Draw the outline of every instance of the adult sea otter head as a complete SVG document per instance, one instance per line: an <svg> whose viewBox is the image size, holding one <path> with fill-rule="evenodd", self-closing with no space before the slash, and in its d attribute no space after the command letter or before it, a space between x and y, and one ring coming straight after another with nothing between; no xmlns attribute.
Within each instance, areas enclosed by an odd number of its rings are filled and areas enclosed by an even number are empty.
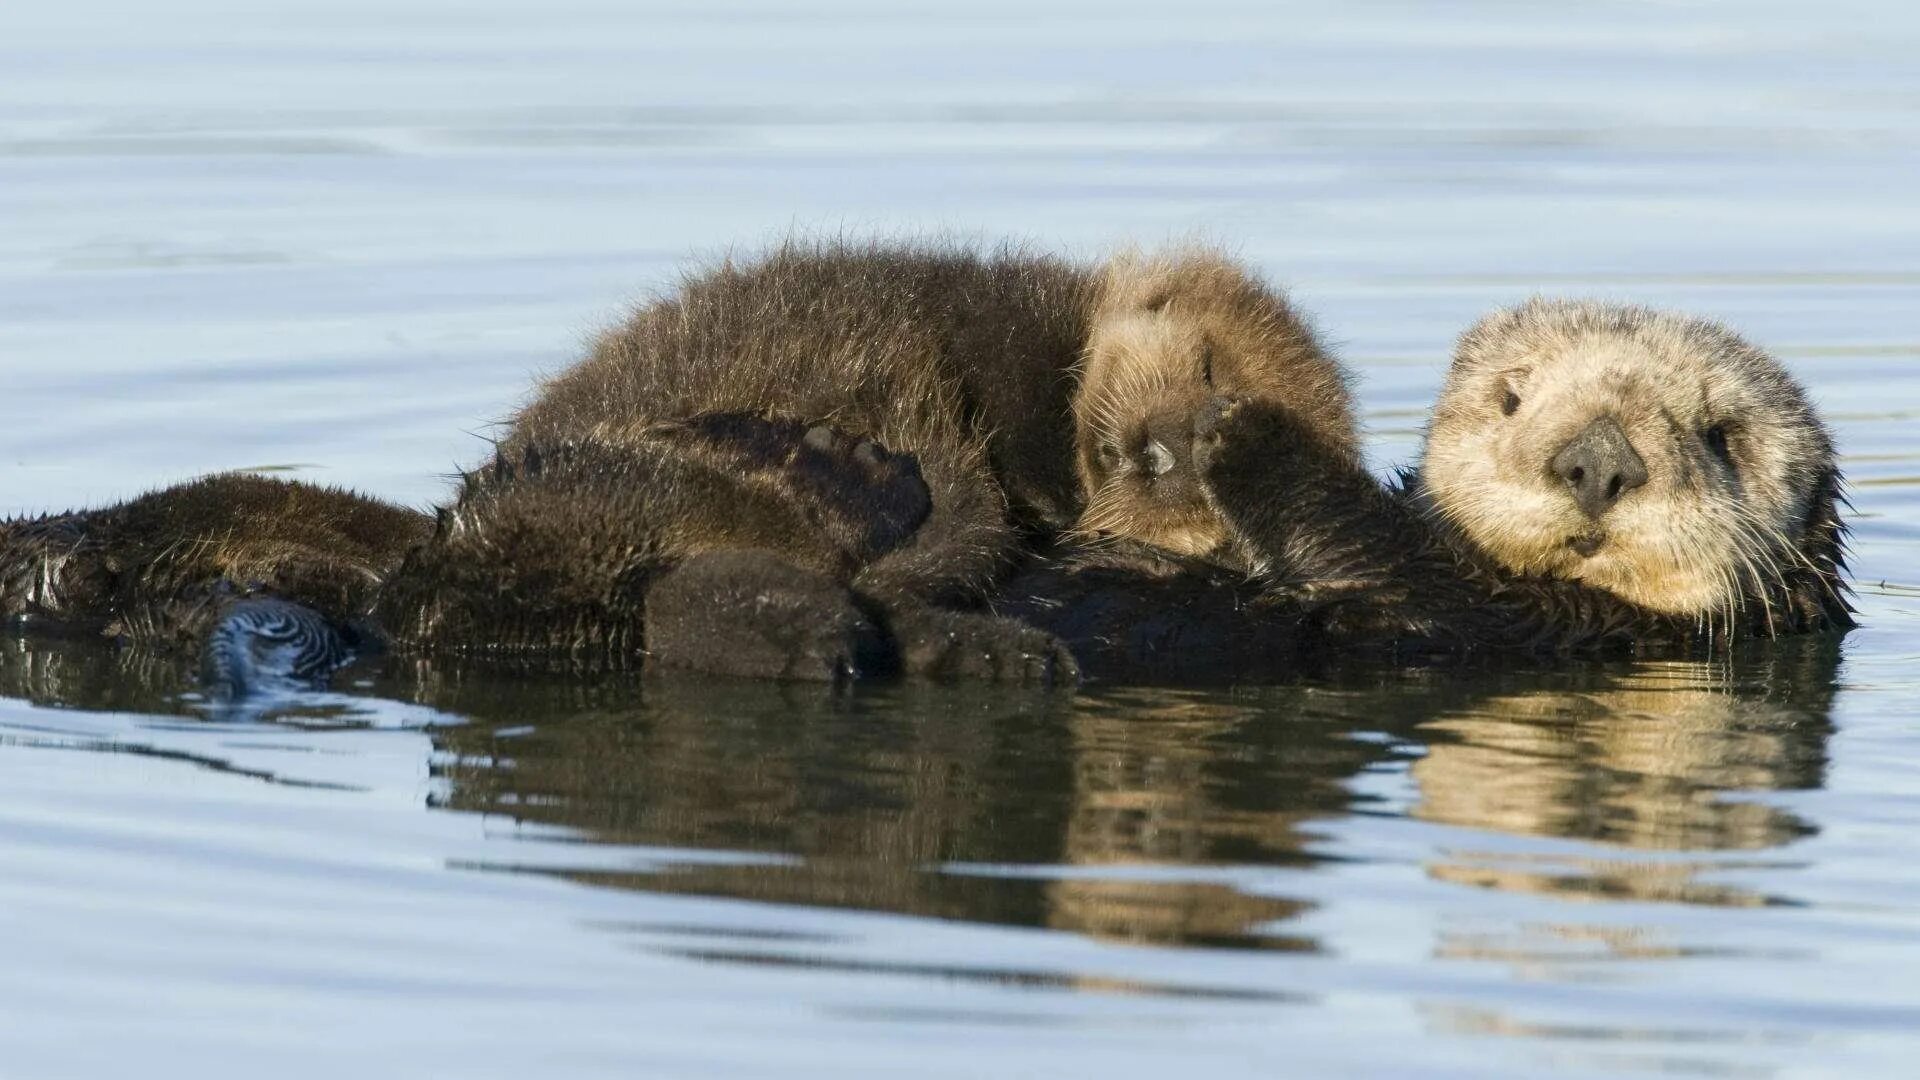
<svg viewBox="0 0 1920 1080"><path fill-rule="evenodd" d="M1841 485L1833 442L1803 391L1777 361L1729 330L1706 320L1632 306L1537 299L1487 317L1463 335L1429 427L1419 481L1425 500L1440 519L1512 572L1579 580L1656 612L1763 628L1764 632L1852 625L1841 579L1844 532L1836 511Z"/></svg>

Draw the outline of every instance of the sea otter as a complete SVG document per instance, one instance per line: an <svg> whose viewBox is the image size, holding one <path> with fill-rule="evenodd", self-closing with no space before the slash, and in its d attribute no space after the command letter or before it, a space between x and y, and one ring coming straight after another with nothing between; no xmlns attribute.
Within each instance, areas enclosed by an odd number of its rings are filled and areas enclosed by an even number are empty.
<svg viewBox="0 0 1920 1080"><path fill-rule="evenodd" d="M549 381L509 425L494 462L470 473L425 539L405 550L364 553L353 572L383 584L369 607L335 603L305 613L250 585L222 593L248 596L208 653L221 673L257 655L319 665L345 650L324 637L327 622L364 616L403 649L649 661L734 674L837 679L890 670L1033 682L1073 676L1074 660L1042 631L972 609L1023 552L1063 535L1160 545L1177 554L1215 553L1227 535L1209 515L1193 467L1190 415L1195 405L1221 393L1291 409L1333 446L1356 444L1343 373L1281 296L1216 254L1197 250L1119 257L1100 270L1007 250L989 256L940 246L787 245L753 264L722 264L603 336L586 359ZM221 581L221 563L194 564Z"/></svg>
<svg viewBox="0 0 1920 1080"><path fill-rule="evenodd" d="M1219 567L1149 551L1080 553L1011 582L998 610L1054 631L1095 671L1126 676L1240 677L1292 669L1305 657L1597 652L1686 653L1755 638L1849 628L1839 474L1832 440L1803 392L1777 361L1725 328L1705 320L1629 306L1542 300L1491 315L1464 334L1429 427L1423 460L1393 491L1380 486L1349 453L1285 408L1218 397L1195 416L1195 464L1209 499L1258 573L1251 580Z"/></svg>

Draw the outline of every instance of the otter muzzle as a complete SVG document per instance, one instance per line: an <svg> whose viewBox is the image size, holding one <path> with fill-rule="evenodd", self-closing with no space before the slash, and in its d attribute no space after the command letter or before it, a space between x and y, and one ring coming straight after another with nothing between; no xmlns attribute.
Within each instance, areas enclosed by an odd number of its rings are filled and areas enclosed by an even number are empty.
<svg viewBox="0 0 1920 1080"><path fill-rule="evenodd" d="M1557 452L1550 464L1551 473L1566 484L1573 500L1587 517L1597 520L1612 508L1624 494L1645 484L1649 477L1646 465L1615 418L1608 416L1596 419Z"/></svg>

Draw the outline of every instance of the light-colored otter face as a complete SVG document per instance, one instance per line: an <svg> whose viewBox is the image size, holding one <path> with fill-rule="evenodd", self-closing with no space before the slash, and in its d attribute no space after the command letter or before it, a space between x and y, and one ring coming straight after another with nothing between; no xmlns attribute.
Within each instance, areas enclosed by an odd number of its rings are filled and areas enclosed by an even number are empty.
<svg viewBox="0 0 1920 1080"><path fill-rule="evenodd" d="M1634 307L1558 301L1536 301L1488 317L1463 335L1431 423L1420 475L1437 511L1497 560L1517 572L1580 580L1658 612L1709 617L1774 592L1785 569L1804 559L1810 509L1834 477L1832 444L1802 392L1776 361L1724 328L1710 322Z"/></svg>
<svg viewBox="0 0 1920 1080"><path fill-rule="evenodd" d="M1087 502L1076 531L1084 537L1125 536L1180 554L1204 555L1227 541L1226 526L1208 506L1192 461L1192 429L1196 413L1216 395L1285 404L1313 420L1335 446L1357 447L1349 394L1341 371L1281 296L1214 252L1182 251L1155 256L1121 255L1105 267L1074 401L1076 463Z"/></svg>

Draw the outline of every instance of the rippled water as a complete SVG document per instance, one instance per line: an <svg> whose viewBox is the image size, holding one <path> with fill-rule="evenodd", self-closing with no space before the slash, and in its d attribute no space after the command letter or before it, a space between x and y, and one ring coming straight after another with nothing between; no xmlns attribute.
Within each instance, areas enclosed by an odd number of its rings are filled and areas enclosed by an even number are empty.
<svg viewBox="0 0 1920 1080"><path fill-rule="evenodd" d="M15 5L0 14L0 497L9 513L104 501L209 469L270 466L423 504L529 382L692 256L808 230L943 229L1091 252L1123 238L1218 237L1288 284L1357 368L1378 463L1410 458L1453 334L1487 308L1537 291L1634 299L1723 317L1779 353L1814 390L1846 452L1864 627L1841 643L1797 642L1719 663L1586 666L1470 678L1436 672L1226 693L1099 691L1059 697L904 686L839 697L785 687L572 681L395 664L273 715L219 714L185 693L175 664L85 646L6 641L0 674L0 1076L394 1076L1428 1074L1912 1075L1920 1041L1920 676L1920 168L1920 20L1903 4L1302 4L969 4L930 12L856 2L687 4L182 0L171 5Z"/></svg>

